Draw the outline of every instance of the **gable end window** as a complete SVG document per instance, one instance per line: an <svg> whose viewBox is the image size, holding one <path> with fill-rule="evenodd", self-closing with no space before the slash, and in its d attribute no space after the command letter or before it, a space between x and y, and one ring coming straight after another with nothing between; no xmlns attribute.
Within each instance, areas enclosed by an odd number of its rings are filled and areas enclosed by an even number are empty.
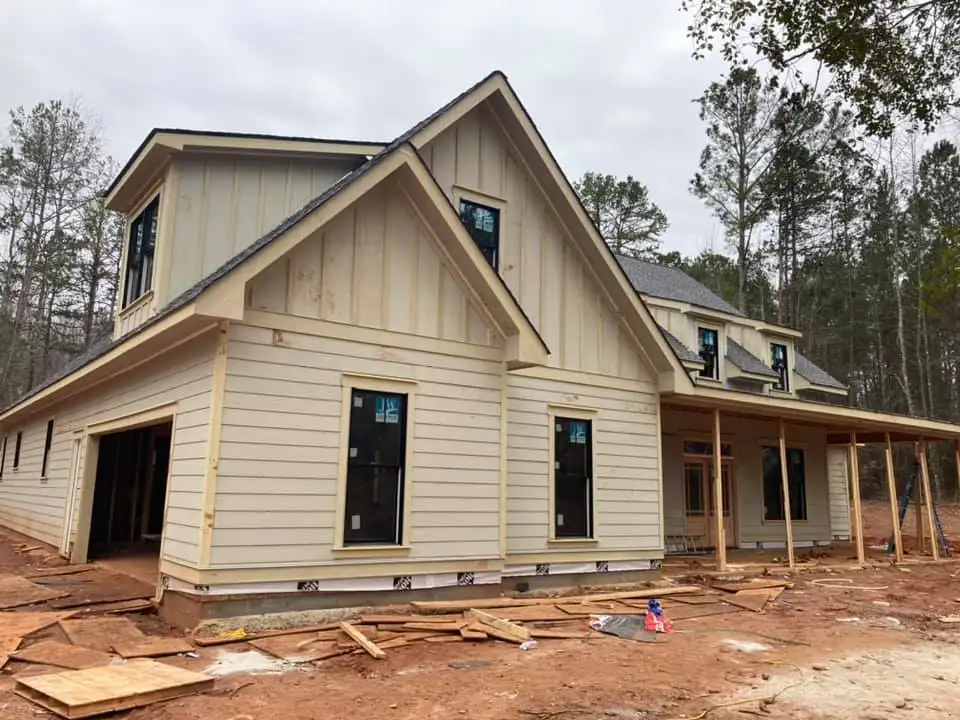
<svg viewBox="0 0 960 720"><path fill-rule="evenodd" d="M22 442L22 430L16 434L14 453L12 468L17 470L19 467Z"/></svg>
<svg viewBox="0 0 960 720"><path fill-rule="evenodd" d="M554 536L558 539L589 539L593 538L592 437L592 421L585 419L555 417L554 422Z"/></svg>
<svg viewBox="0 0 960 720"><path fill-rule="evenodd" d="M51 448L54 428L54 422L52 419L47 422L41 470L41 477L46 477L49 456Z"/></svg>
<svg viewBox="0 0 960 720"><path fill-rule="evenodd" d="M711 379L719 380L719 332L714 329L699 327L698 332L699 354L704 363L704 368L699 371L699 376Z"/></svg>
<svg viewBox="0 0 960 720"><path fill-rule="evenodd" d="M127 248L124 290L122 307L127 307L152 289L159 202L159 196L156 196L130 224Z"/></svg>
<svg viewBox="0 0 960 720"><path fill-rule="evenodd" d="M780 456L779 446L764 446L762 450L764 521L781 521L785 519L783 501ZM803 449L787 447L786 451L787 465L787 474L792 520L807 520L805 477L805 458Z"/></svg>
<svg viewBox="0 0 960 720"><path fill-rule="evenodd" d="M470 201L461 199L459 213L461 221L489 264L494 270L498 270L499 257L500 213L498 209Z"/></svg>
<svg viewBox="0 0 960 720"><path fill-rule="evenodd" d="M774 389L786 392L790 390L789 375L789 369L787 349L787 345L773 343L770 345L771 353L771 367L777 373L779 377L778 381L773 385Z"/></svg>

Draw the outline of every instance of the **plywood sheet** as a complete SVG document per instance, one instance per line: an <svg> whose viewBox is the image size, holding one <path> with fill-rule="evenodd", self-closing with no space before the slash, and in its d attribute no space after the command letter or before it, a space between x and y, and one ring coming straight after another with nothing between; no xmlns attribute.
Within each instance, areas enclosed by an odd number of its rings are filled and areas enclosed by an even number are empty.
<svg viewBox="0 0 960 720"><path fill-rule="evenodd" d="M71 592L60 588L45 587L19 576L0 577L0 609L8 609L65 597Z"/></svg>
<svg viewBox="0 0 960 720"><path fill-rule="evenodd" d="M316 633L298 633L298 634L279 636L252 640L248 643L257 649L279 658L292 662L311 662L329 657L331 652L338 649L336 639L319 639ZM356 643L351 643L351 649L356 647Z"/></svg>
<svg viewBox="0 0 960 720"><path fill-rule="evenodd" d="M52 612L0 612L0 638L11 637L23 638L52 625L70 616L69 612L60 613Z"/></svg>
<svg viewBox="0 0 960 720"><path fill-rule="evenodd" d="M17 650L22 640L20 637L5 637L0 639L0 670L4 667L9 658L11 653Z"/></svg>
<svg viewBox="0 0 960 720"><path fill-rule="evenodd" d="M154 603L150 600L136 599L124 601L113 602L84 606L77 611L77 614L87 615L92 614L118 614L131 613L145 611L154 609Z"/></svg>
<svg viewBox="0 0 960 720"><path fill-rule="evenodd" d="M16 660L76 670L109 665L112 661L112 656L106 653L74 645L49 640L40 642L18 652L12 657Z"/></svg>
<svg viewBox="0 0 960 720"><path fill-rule="evenodd" d="M124 658L159 657L189 652L193 651L193 646L187 641L181 638L149 637L139 642L122 642L114 645L114 651Z"/></svg>
<svg viewBox="0 0 960 720"><path fill-rule="evenodd" d="M779 595L778 589L745 590L723 598L724 602L730 604L757 612L762 612L768 602L774 594Z"/></svg>
<svg viewBox="0 0 960 720"><path fill-rule="evenodd" d="M83 718L124 710L207 690L213 686L214 680L202 674L149 660L135 660L122 665L115 665L19 679L14 690L17 694L65 718Z"/></svg>
<svg viewBox="0 0 960 720"><path fill-rule="evenodd" d="M147 637L128 619L123 617L107 617L103 618L94 618L63 620L60 625L66 635L73 644L105 652L112 652L114 646L118 644L143 642Z"/></svg>
<svg viewBox="0 0 960 720"><path fill-rule="evenodd" d="M155 588L130 576L100 569L84 572L83 579L91 582L70 587L70 596L51 601L50 607L60 609L140 599L152 599L155 594Z"/></svg>

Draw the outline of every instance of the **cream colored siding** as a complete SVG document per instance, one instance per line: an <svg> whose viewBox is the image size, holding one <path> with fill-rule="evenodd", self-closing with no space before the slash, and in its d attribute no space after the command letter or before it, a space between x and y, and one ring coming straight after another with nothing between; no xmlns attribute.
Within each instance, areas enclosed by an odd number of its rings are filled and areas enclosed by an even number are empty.
<svg viewBox="0 0 960 720"><path fill-rule="evenodd" d="M122 309L116 320L114 332L114 338L120 338L127 334L146 322L152 316L154 307L154 292L150 291L126 308Z"/></svg>
<svg viewBox="0 0 960 720"><path fill-rule="evenodd" d="M552 460L549 456L549 436L548 405L563 404L596 411L593 427L595 462L595 534L598 551L661 550L662 546L659 508L660 470L657 446L657 397L655 385L648 382L634 391L581 385L510 374L508 390L508 555L547 552L550 523L549 505L553 482ZM556 548L557 560L561 559L563 550ZM562 416L564 410L556 408L556 414Z"/></svg>
<svg viewBox="0 0 960 720"><path fill-rule="evenodd" d="M827 447L827 453L831 531L834 538L847 539L851 538L849 500L849 481L848 468L849 452L846 447Z"/></svg>
<svg viewBox="0 0 960 720"><path fill-rule="evenodd" d="M252 308L486 346L502 345L502 339L488 328L481 307L472 303L456 279L456 272L444 259L433 236L397 183L389 180L366 195L360 201L249 284L248 303Z"/></svg>
<svg viewBox="0 0 960 720"><path fill-rule="evenodd" d="M459 188L492 196L502 203L500 250L500 274L550 349L549 365L593 373L641 379L646 376L632 341L623 331L619 319L607 302L599 283L586 267L574 244L567 236L539 188L513 153L495 118L481 105L421 149L422 155L442 188L453 201Z"/></svg>
<svg viewBox="0 0 960 720"><path fill-rule="evenodd" d="M685 500L685 492L683 474L682 438L680 436L664 434L662 438L662 445L664 516L665 535L686 535Z"/></svg>
<svg viewBox="0 0 960 720"><path fill-rule="evenodd" d="M161 307L217 268L331 186L337 180L356 166L356 161L336 159L282 159L266 157L231 157L212 155L180 158L174 164L176 181L168 191L176 191L171 230L163 232L163 237L173 242L166 296L158 299Z"/></svg>
<svg viewBox="0 0 960 720"><path fill-rule="evenodd" d="M108 381L32 419L25 425L19 471L11 470L16 429L11 431L6 463L0 487L0 524L55 546L59 545L70 484L80 478L70 478L74 430L81 430L92 424L115 419L171 403L177 403L175 435L172 441L169 502L164 531L164 556L182 563L195 564L198 556L200 502L206 451L206 435L209 420L213 335L198 339L155 360ZM39 478L47 420L53 418L54 434L45 482ZM74 501L74 519L80 503L79 492Z"/></svg>
<svg viewBox="0 0 960 720"><path fill-rule="evenodd" d="M408 449L412 496L409 557L395 559L399 569L405 561L499 557L500 363L470 358L467 344L458 356L364 344L284 331L278 344L271 329L231 325L211 565L215 568L352 563L357 558L336 558L333 551L342 404L342 373L364 374L415 381L416 399L408 421L414 423L414 446Z"/></svg>

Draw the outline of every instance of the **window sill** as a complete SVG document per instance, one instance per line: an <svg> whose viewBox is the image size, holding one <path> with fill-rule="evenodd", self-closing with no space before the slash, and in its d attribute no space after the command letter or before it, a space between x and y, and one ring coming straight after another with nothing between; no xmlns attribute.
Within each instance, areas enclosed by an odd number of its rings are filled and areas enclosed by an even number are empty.
<svg viewBox="0 0 960 720"><path fill-rule="evenodd" d="M702 376L697 376L697 383L700 384L701 383L710 385L723 386L723 381L719 379L715 378L711 378Z"/></svg>
<svg viewBox="0 0 960 720"><path fill-rule="evenodd" d="M118 320L123 318L145 305L153 299L155 291L151 290L145 293L128 305L119 311L117 315Z"/></svg>
<svg viewBox="0 0 960 720"><path fill-rule="evenodd" d="M356 546L335 547L332 551L333 557L354 558L377 557L400 557L409 555L411 548L409 545L360 545Z"/></svg>
<svg viewBox="0 0 960 720"><path fill-rule="evenodd" d="M599 544L599 540L595 538L552 538L547 541L548 547L564 547L595 546Z"/></svg>

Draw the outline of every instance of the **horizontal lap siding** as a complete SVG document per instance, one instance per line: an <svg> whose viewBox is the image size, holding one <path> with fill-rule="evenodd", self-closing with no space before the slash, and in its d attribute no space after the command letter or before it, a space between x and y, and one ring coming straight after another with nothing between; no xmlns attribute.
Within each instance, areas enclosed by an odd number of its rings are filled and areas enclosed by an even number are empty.
<svg viewBox="0 0 960 720"><path fill-rule="evenodd" d="M172 441L168 520L164 532L164 555L172 559L191 564L196 563L200 515L200 496L205 462L214 337L210 334L93 388L32 419L23 428L23 446L19 471L12 471L13 447L17 428L11 428L7 457L0 489L0 524L53 545L59 545L71 477L74 432L90 425L119 418L171 403L177 403L176 433ZM54 421L54 434L49 457L46 483L40 479L46 424L51 417ZM74 504L74 530L80 501L78 491ZM80 468L84 460L81 443Z"/></svg>
<svg viewBox="0 0 960 720"><path fill-rule="evenodd" d="M499 427L500 365L494 362L377 346L286 332L277 346L269 329L236 325L231 327L211 562L217 568L356 562L349 559L335 560L333 552L343 373L358 373L415 381L414 438L410 452L412 493L409 560L438 560L455 557L491 558L499 555Z"/></svg>
<svg viewBox="0 0 960 720"><path fill-rule="evenodd" d="M847 447L827 447L827 454L831 533L834 537L845 538L851 538L849 500L848 461L849 454Z"/></svg>
<svg viewBox="0 0 960 720"><path fill-rule="evenodd" d="M658 550L662 548L659 499L660 477L657 441L658 432L656 388L651 384L646 391L593 387L511 374L508 394L508 554L537 553L548 551L549 506L552 478L549 439L548 407L552 402L596 410L593 433L595 454L595 534L601 551Z"/></svg>

